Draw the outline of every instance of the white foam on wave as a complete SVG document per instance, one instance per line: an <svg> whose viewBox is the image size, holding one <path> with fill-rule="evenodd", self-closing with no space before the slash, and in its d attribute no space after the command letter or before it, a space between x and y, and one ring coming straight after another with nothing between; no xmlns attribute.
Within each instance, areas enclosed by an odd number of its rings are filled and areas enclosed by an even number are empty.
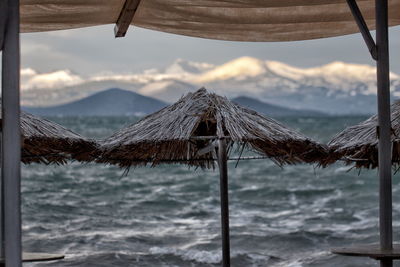
<svg viewBox="0 0 400 267"><path fill-rule="evenodd" d="M303 253L299 254L295 254L292 258L282 261L280 261L276 263L271 265L271 266L276 267L297 267L308 266L313 265L314 261L318 259L330 257L333 255L328 251L315 251L315 252L304 254Z"/></svg>
<svg viewBox="0 0 400 267"><path fill-rule="evenodd" d="M204 264L220 264L222 260L221 250L220 249L212 251L208 251L193 249L164 248L158 247L153 247L149 249L149 253L153 255L174 255L179 257L186 261L193 261ZM258 266L260 262L267 263L271 256L258 253L251 253L243 251L231 251L231 258L242 256L248 257L252 262Z"/></svg>
<svg viewBox="0 0 400 267"><path fill-rule="evenodd" d="M178 256L185 260L194 261L201 263L213 264L221 262L222 259L220 251L206 251L191 249L187 250L183 250L175 248L169 248L153 247L149 249L149 253L150 253L154 255L160 255L170 254Z"/></svg>
<svg viewBox="0 0 400 267"><path fill-rule="evenodd" d="M340 166L342 167L338 167L334 169L334 172L335 174L340 173L347 173L351 167L347 166Z"/></svg>

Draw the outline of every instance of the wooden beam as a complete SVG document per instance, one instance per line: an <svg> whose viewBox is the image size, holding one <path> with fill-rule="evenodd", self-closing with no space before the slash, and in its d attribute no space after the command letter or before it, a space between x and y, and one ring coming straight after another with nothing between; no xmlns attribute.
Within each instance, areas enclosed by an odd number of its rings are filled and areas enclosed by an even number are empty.
<svg viewBox="0 0 400 267"><path fill-rule="evenodd" d="M20 54L19 27L20 23L19 8L19 0L8 0L7 17L3 46L2 59L2 127L1 167L2 189L2 205L4 209L3 217L4 229L4 245L5 266L10 267L22 267L21 216L21 200L20 195L21 191L20 182L21 143L20 126Z"/></svg>
<svg viewBox="0 0 400 267"><path fill-rule="evenodd" d="M348 5L357 24L364 40L373 59L377 61L377 48L374 40L371 35L367 25L359 8L357 4L356 0L347 0Z"/></svg>
<svg viewBox="0 0 400 267"><path fill-rule="evenodd" d="M5 28L7 16L8 6L7 7L8 1L0 1L0 52L3 48L4 38L5 32Z"/></svg>
<svg viewBox="0 0 400 267"><path fill-rule="evenodd" d="M222 253L222 267L230 267L230 247L229 224L229 213L228 180L227 157L227 145L225 139L219 139L218 144L218 163L220 175L220 191L221 213L221 221Z"/></svg>
<svg viewBox="0 0 400 267"><path fill-rule="evenodd" d="M197 151L197 155L200 156L201 156L210 152L214 151L216 146L218 146L218 142L216 140L212 142L207 146Z"/></svg>
<svg viewBox="0 0 400 267"><path fill-rule="evenodd" d="M116 38L120 37L124 37L131 23L141 0L126 0L126 1L122 9L119 17L114 28L114 33Z"/></svg>
<svg viewBox="0 0 400 267"><path fill-rule="evenodd" d="M386 251L393 251L393 234L392 215L393 211L392 202L392 196L393 192L392 187L392 153L391 130L390 87L389 51L388 30L388 0L375 0L376 34L377 58L377 85L378 115L379 137L378 143L379 175L379 209L380 249ZM381 260L380 267L392 267L394 262L390 258Z"/></svg>

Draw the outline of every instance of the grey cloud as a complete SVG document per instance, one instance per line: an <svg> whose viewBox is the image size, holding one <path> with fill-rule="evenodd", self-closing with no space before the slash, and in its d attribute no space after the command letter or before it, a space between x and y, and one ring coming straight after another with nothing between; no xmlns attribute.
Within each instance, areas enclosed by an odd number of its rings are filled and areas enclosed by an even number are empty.
<svg viewBox="0 0 400 267"><path fill-rule="evenodd" d="M337 60L342 61L374 65L375 63L370 57L360 34L316 40L292 42L265 43L234 42L200 39L157 32L133 27L129 31L126 37L117 39L113 38L113 25L57 32L23 34L22 39L23 56L22 61L24 67L31 67L37 70L45 72L60 69L70 69L75 72L87 75L104 71L123 72L135 72L150 68L158 68L168 65L177 58L183 58L188 60L218 64L242 56L251 56L267 60L276 60L300 67L309 67L321 65ZM390 42L392 59L391 63L392 71L400 74L400 66L399 57L400 31L397 27L392 29Z"/></svg>

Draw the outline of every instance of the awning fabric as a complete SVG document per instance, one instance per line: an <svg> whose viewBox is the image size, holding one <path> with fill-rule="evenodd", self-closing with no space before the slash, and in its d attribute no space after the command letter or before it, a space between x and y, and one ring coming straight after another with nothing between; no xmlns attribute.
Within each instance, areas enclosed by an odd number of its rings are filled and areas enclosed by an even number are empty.
<svg viewBox="0 0 400 267"><path fill-rule="evenodd" d="M345 0L194 0L141 0L132 22L136 26L159 31L190 36L222 40L243 41L290 41L312 39L344 35L358 32L358 29ZM115 23L126 0L21 0L21 32L35 32L67 29ZM374 29L375 0L356 0L370 29ZM391 27L400 24L400 0L389 0L389 23Z"/></svg>

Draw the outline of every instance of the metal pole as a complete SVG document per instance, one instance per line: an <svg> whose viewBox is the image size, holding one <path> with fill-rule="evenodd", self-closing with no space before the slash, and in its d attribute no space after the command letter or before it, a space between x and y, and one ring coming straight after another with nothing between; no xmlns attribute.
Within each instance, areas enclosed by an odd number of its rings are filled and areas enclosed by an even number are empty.
<svg viewBox="0 0 400 267"><path fill-rule="evenodd" d="M388 38L388 5L387 0L375 0L376 10L376 34L377 56L377 78L378 114L379 136L379 178L380 184L379 188L380 208L380 218L379 222L380 228L380 244L381 250L388 251L392 250L393 246L392 233L392 190L391 157L392 153L391 134L390 101L389 59ZM392 266L393 261L391 260L381 260L381 267L387 267Z"/></svg>
<svg viewBox="0 0 400 267"><path fill-rule="evenodd" d="M229 211L228 188L228 179L227 162L227 158L226 139L219 139L218 146L218 162L220 174L220 188L221 210L221 216L222 238L222 267L230 267L230 252L229 229Z"/></svg>
<svg viewBox="0 0 400 267"><path fill-rule="evenodd" d="M22 255L21 248L21 221L20 198L20 162L21 156L20 152L21 146L20 123L20 99L19 95L20 69L19 23L19 0L8 0L8 16L6 24L3 50L2 61L2 142L2 172L4 200L4 211L5 215L4 219L5 229L5 263L7 267L22 267L21 259Z"/></svg>

